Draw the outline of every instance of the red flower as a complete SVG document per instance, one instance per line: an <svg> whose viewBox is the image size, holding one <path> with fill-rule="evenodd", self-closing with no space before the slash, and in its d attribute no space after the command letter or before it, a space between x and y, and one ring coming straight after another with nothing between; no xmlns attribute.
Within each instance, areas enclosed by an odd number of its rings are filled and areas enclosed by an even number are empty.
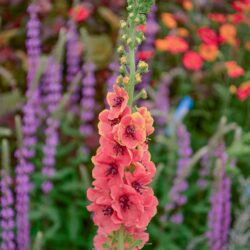
<svg viewBox="0 0 250 250"><path fill-rule="evenodd" d="M208 27L203 27L198 29L198 35L202 41L204 43L210 45L217 45L218 43L218 38L214 30L213 30Z"/></svg>
<svg viewBox="0 0 250 250"><path fill-rule="evenodd" d="M137 58L138 60L147 61L153 57L154 53L154 51L149 50L147 51L141 51L137 52Z"/></svg>
<svg viewBox="0 0 250 250"><path fill-rule="evenodd" d="M86 20L90 15L90 12L91 14L89 7L88 9L85 5L79 4L81 5L76 5L76 6L70 9L69 14L72 19L77 22L81 22Z"/></svg>
<svg viewBox="0 0 250 250"><path fill-rule="evenodd" d="M235 61L229 61L227 62L226 63L226 67L228 75L231 78L237 78L243 75L244 73L244 69L238 65Z"/></svg>
<svg viewBox="0 0 250 250"><path fill-rule="evenodd" d="M246 83L242 83L238 89L236 93L237 96L240 101L243 101L247 99L250 95L250 82L244 82Z"/></svg>
<svg viewBox="0 0 250 250"><path fill-rule="evenodd" d="M188 51L184 56L182 60L183 63L185 68L189 70L198 71L202 68L203 62L203 61L200 55L196 52L192 51Z"/></svg>

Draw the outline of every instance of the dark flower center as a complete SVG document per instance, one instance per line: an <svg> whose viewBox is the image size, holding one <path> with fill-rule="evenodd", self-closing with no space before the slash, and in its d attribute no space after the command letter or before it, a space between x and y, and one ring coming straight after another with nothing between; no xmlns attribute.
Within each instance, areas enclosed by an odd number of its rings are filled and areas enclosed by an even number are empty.
<svg viewBox="0 0 250 250"><path fill-rule="evenodd" d="M112 207L110 206L109 206L104 209L102 211L105 216L111 216L112 215L114 211Z"/></svg>
<svg viewBox="0 0 250 250"><path fill-rule="evenodd" d="M113 148L114 151L116 155L120 155L118 154L123 155L124 155L124 147L122 146L118 143L116 143Z"/></svg>
<svg viewBox="0 0 250 250"><path fill-rule="evenodd" d="M143 187L138 181L134 181L133 183L132 181L132 186L138 193L142 194L142 191Z"/></svg>
<svg viewBox="0 0 250 250"><path fill-rule="evenodd" d="M117 164L113 163L112 162L109 166L109 167L106 172L106 176L112 175L113 176L117 175L118 173L118 168Z"/></svg>
<svg viewBox="0 0 250 250"><path fill-rule="evenodd" d="M120 107L122 104L124 100L124 98L120 96L118 96L114 98L113 101L114 102L112 106L112 107L117 108L115 107Z"/></svg>
<svg viewBox="0 0 250 250"><path fill-rule="evenodd" d="M121 197L120 195L119 201L120 205L123 210L129 209L130 205L129 204L129 199L127 195L122 195Z"/></svg>
<svg viewBox="0 0 250 250"><path fill-rule="evenodd" d="M128 125L126 128L125 133L127 137L134 138L135 136L135 126L133 125Z"/></svg>
<svg viewBox="0 0 250 250"><path fill-rule="evenodd" d="M112 120L109 120L110 124L112 127L120 123L120 117L118 118L116 118Z"/></svg>

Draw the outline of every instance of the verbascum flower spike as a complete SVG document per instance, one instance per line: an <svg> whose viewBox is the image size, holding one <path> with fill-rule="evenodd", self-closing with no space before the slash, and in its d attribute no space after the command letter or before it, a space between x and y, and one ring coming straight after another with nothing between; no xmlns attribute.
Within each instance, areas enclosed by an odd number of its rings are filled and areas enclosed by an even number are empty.
<svg viewBox="0 0 250 250"><path fill-rule="evenodd" d="M99 115L99 121L98 128L100 136L100 146L92 160L94 166L92 174L94 180L93 187L88 189L87 196L91 203L87 208L93 215L93 221L98 227L98 232L94 239L94 249L99 250L105 249L112 250L142 249L149 237L145 231L151 219L156 213L156 209L158 202L151 187L149 186L156 171L155 165L151 160L151 156L148 150L148 137L154 132L153 123L153 119L149 111L144 107L133 107L134 101L134 89L136 82L136 75L139 71L136 66L135 59L135 52L138 42L136 39L139 34L135 31L137 25L144 21L145 14L148 12L151 6L151 2L128 0L128 18L127 25L122 25L123 29L124 42L128 53L121 55L121 58L127 58L130 60L122 60L129 70L121 76L128 79L121 87L114 83L113 90L107 94L107 103L109 108L102 111Z"/></svg>
<svg viewBox="0 0 250 250"><path fill-rule="evenodd" d="M13 181L10 174L10 168L9 170L10 164L9 145L7 140L3 140L1 149L2 151L2 163L0 187L1 193L0 199L1 209L0 223L1 233L1 237L0 249L3 250L15 250L14 231L15 224L14 219L14 215L15 217L13 206L14 202L13 195L11 188Z"/></svg>

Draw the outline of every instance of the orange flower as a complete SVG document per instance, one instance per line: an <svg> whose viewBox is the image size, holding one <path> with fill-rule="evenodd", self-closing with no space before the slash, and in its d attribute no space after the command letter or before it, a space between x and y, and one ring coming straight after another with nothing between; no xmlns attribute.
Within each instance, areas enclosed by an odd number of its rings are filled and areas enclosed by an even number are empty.
<svg viewBox="0 0 250 250"><path fill-rule="evenodd" d="M226 67L228 75L231 78L237 78L243 75L244 73L244 69L238 65L235 61L229 61L227 62L226 63Z"/></svg>
<svg viewBox="0 0 250 250"><path fill-rule="evenodd" d="M173 15L169 13L163 13L161 17L162 21L163 21L164 25L170 29L176 28L177 24L176 20L175 20Z"/></svg>
<svg viewBox="0 0 250 250"><path fill-rule="evenodd" d="M245 44L245 46L246 50L250 51L250 41L247 41Z"/></svg>
<svg viewBox="0 0 250 250"><path fill-rule="evenodd" d="M145 121L146 131L147 135L149 135L153 133L154 131L153 122L154 122L152 117L151 114L146 107L139 107L141 108L137 108L137 110L143 117Z"/></svg>
<svg viewBox="0 0 250 250"><path fill-rule="evenodd" d="M192 10L193 9L193 5L191 1L189 0L184 0L183 3L183 8L188 11Z"/></svg>
<svg viewBox="0 0 250 250"><path fill-rule="evenodd" d="M120 144L125 146L129 149L133 149L142 144L146 141L145 121L143 117L139 112L132 113L134 114L124 116L121 121L119 125L118 132L118 139Z"/></svg>
<svg viewBox="0 0 250 250"><path fill-rule="evenodd" d="M160 39L156 40L156 48L162 51L167 51L173 54L177 54L182 53L188 50L188 45L186 41L184 39L177 36L172 35L168 35L165 39Z"/></svg>
<svg viewBox="0 0 250 250"><path fill-rule="evenodd" d="M236 45L237 41L236 37L237 33L237 31L234 25L230 24L223 24L220 28L220 35L224 42L225 42L231 45Z"/></svg>
<svg viewBox="0 0 250 250"><path fill-rule="evenodd" d="M187 29L183 28L178 28L177 30L177 34L181 37L187 37L189 35L189 31Z"/></svg>
<svg viewBox="0 0 250 250"><path fill-rule="evenodd" d="M185 68L189 70L197 71L200 70L203 64L203 61L200 55L196 52L192 51L188 51L184 56L182 60Z"/></svg>
<svg viewBox="0 0 250 250"><path fill-rule="evenodd" d="M243 83L242 83L238 89L236 94L239 100L243 101L247 99L250 95L250 81L247 82Z"/></svg>
<svg viewBox="0 0 250 250"><path fill-rule="evenodd" d="M202 44L200 47L199 52L202 58L207 61L210 62L214 61L217 58L218 54L218 49L216 45L212 45Z"/></svg>

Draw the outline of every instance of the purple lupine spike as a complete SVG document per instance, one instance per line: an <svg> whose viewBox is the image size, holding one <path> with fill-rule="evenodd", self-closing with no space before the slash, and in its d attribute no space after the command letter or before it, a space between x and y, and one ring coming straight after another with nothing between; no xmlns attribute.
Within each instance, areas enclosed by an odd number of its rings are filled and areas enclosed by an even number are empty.
<svg viewBox="0 0 250 250"><path fill-rule="evenodd" d="M27 38L26 43L28 59L27 88L26 93L27 101L23 108L23 124L22 129L23 139L21 147L17 150L15 155L17 159L16 174L16 205L17 237L17 244L18 250L25 250L29 249L30 243L30 235L29 237L30 229L28 216L29 210L29 193L31 186L29 176L34 170L34 167L31 161L35 153L34 147L36 144L36 133L39 122L38 116L39 114L39 99L40 97L39 88L32 89L32 85L33 81L38 69L39 60L41 51L40 46L40 22L38 18L39 7L35 4L30 4L28 8L28 12L30 18L27 24Z"/></svg>
<svg viewBox="0 0 250 250"><path fill-rule="evenodd" d="M0 250L13 250L15 249L14 236L14 227L15 225L14 220L14 216L13 203L14 205L13 195L10 187L12 184L12 180L10 176L4 168L1 173L1 182L0 180L1 196L0 201L1 205L1 209L0 224L2 233L1 234L1 239Z"/></svg>
<svg viewBox="0 0 250 250"><path fill-rule="evenodd" d="M37 71L38 66L41 52L40 31L40 22L38 18L39 7L35 4L30 4L28 8L29 18L29 19L27 23L27 33L26 46L28 58L28 76L27 74L28 89L32 88L31 87L32 81Z"/></svg>
<svg viewBox="0 0 250 250"><path fill-rule="evenodd" d="M109 68L110 72L111 72L109 77L107 81L107 91L112 91L113 86L116 82L116 80L119 74L119 67L120 69L119 63L115 62L111 62L113 63L110 63Z"/></svg>
<svg viewBox="0 0 250 250"><path fill-rule="evenodd" d="M163 77L161 82L159 84L159 88L158 88L154 102L155 109L159 112L159 115L156 116L155 119L160 131L166 126L170 103L169 97L170 93L169 89L170 87L171 81L168 75L167 75Z"/></svg>
<svg viewBox="0 0 250 250"><path fill-rule="evenodd" d="M62 87L61 83L62 79L62 70L60 64L51 56L48 62L48 66L45 73L44 80L45 85L44 87L46 107L48 112L48 118L46 119L45 140L45 144L43 148L43 159L42 161L43 165L42 172L45 177L45 181L42 185L42 189L44 193L49 193L53 186L53 182L52 184L51 179L55 172L55 159L56 149L59 140L58 135L58 129L60 124L57 118L52 115L56 110L61 99L62 91Z"/></svg>
<svg viewBox="0 0 250 250"><path fill-rule="evenodd" d="M209 153L207 153L202 157L201 162L201 167L198 174L199 174L199 178L197 182L197 184L201 189L205 189L208 185L208 182L207 177L209 176L209 172L210 164L211 164L210 157Z"/></svg>
<svg viewBox="0 0 250 250"><path fill-rule="evenodd" d="M95 76L95 72L96 66L92 63L87 63L83 66L82 71L83 69L82 90L81 111L81 121L82 123L80 127L80 131L82 135L90 135L93 131L93 127L91 124L95 116L95 81L96 83Z"/></svg>
<svg viewBox="0 0 250 250"><path fill-rule="evenodd" d="M227 159L227 155L225 151L225 147L222 142L218 147L215 153L215 157L219 160L219 164L214 174L215 179L213 192L211 198L211 209L208 215L208 230L207 237L208 235L209 245L211 250L227 250L227 245L228 239L231 220L231 180L227 175L225 170Z"/></svg>
<svg viewBox="0 0 250 250"><path fill-rule="evenodd" d="M71 19L68 23L67 43L67 56L66 54L67 62L67 80L68 84L71 83L76 75L80 70L80 56L79 43L79 39L75 22L72 20Z"/></svg>
<svg viewBox="0 0 250 250"><path fill-rule="evenodd" d="M145 35L146 39L145 40L142 44L139 49L140 52L144 53L153 54L155 50L154 44L155 42L155 37L159 29L158 23L156 21L156 13L157 9L156 5L153 5L150 12L149 12L146 26ZM142 83L138 85L141 88L139 89L146 88L150 83L152 74L152 70L149 70L149 72L143 75L142 82ZM149 69L153 68L152 67L152 60L148 59Z"/></svg>
<svg viewBox="0 0 250 250"><path fill-rule="evenodd" d="M190 157L192 153L192 149L190 143L190 135L185 125L184 124L180 124L177 129L177 134L179 150L178 151L179 159L177 164L177 168L176 177L175 177L173 186L170 191L169 195L170 201L165 207L165 211L169 213L173 211L175 212L170 216L170 221L176 224L180 224L183 220L183 216L181 212L179 211L178 211L180 207L187 203L187 199L186 197L183 193L187 190L188 186L188 182L187 181L182 175L186 168L189 164L190 160Z"/></svg>

